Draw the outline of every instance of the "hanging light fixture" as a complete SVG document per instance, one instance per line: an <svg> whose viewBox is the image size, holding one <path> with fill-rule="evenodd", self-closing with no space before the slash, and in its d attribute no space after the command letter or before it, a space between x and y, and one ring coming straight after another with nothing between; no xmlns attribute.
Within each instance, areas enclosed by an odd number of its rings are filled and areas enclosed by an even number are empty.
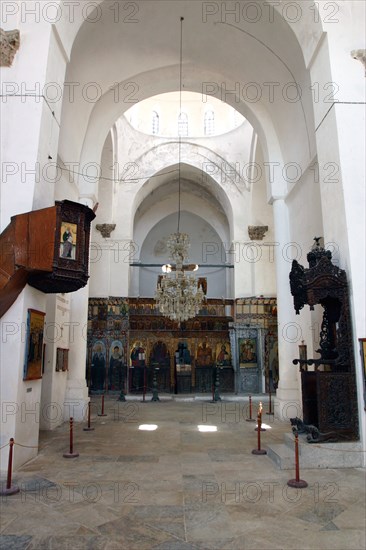
<svg viewBox="0 0 366 550"><path fill-rule="evenodd" d="M198 283L194 276L185 272L190 271L196 271L199 267L194 264L189 266L184 264L188 259L188 254L190 243L188 234L180 232L181 180L181 136L179 131L178 142L178 215L177 232L170 235L167 242L167 246L172 264L165 264L162 269L164 274L159 277L155 298L160 311L163 315L179 323L196 316L201 308L205 296L202 287ZM180 82L179 105L179 120L181 120L182 110L182 62L183 24L184 18L180 17Z"/></svg>

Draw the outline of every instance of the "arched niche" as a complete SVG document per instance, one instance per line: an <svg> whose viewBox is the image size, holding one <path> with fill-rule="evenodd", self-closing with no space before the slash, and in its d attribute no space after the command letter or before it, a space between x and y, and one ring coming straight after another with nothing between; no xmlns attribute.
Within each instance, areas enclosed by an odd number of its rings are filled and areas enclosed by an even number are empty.
<svg viewBox="0 0 366 550"><path fill-rule="evenodd" d="M191 212L183 211L181 215L180 231L188 233L191 243L189 254L189 263L196 263L200 266L195 275L202 277L207 277L208 287L207 297L216 298L226 297L227 292L226 273L227 269L223 267L207 267L205 266L222 264L221 253L223 245L219 235L209 223L201 217ZM138 272L138 295L146 297L154 297L158 276L162 273L161 267L154 267L148 264L157 264L161 266L169 261L169 255L166 244L169 235L177 231L177 214L173 213L160 220L148 233L143 241L140 253L140 259L141 267L131 268ZM204 246L210 254L205 254L202 249ZM137 281L137 276L133 275L133 280Z"/></svg>

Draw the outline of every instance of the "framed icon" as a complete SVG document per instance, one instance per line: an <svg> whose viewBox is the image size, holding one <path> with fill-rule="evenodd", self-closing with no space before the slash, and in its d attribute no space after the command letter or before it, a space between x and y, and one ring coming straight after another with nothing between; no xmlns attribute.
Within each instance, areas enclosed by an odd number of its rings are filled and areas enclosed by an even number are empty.
<svg viewBox="0 0 366 550"><path fill-rule="evenodd" d="M66 221L62 221L61 225L60 234L60 257L67 259L75 260L76 256L77 234L77 224Z"/></svg>
<svg viewBox="0 0 366 550"><path fill-rule="evenodd" d="M28 308L26 345L25 355L24 372L23 380L33 380L42 378L43 350L43 338L45 313Z"/></svg>

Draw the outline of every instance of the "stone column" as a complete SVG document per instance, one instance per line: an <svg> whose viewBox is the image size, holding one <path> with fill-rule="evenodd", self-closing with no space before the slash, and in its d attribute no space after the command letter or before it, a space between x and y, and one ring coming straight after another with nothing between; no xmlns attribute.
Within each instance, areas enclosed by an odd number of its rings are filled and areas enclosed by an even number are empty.
<svg viewBox="0 0 366 550"><path fill-rule="evenodd" d="M64 419L66 420L72 416L76 422L86 419L87 405L89 401L88 390L86 382L87 348L87 329L88 315L89 283L86 286L71 294L71 307L70 322L69 345L69 369L64 401ZM79 202L93 208L94 199L86 196L79 198Z"/></svg>
<svg viewBox="0 0 366 550"><path fill-rule="evenodd" d="M87 327L89 290L88 285L76 292L72 293L71 302L71 312L69 350L69 367L64 402L64 419L66 420L72 416L75 421L81 421L85 419L87 406L89 400L86 379L87 341Z"/></svg>
<svg viewBox="0 0 366 550"><path fill-rule="evenodd" d="M295 319L295 314L289 281L289 273L291 269L290 253L291 249L291 242L289 226L288 208L283 197L273 200L273 208L275 232L275 256L277 288L278 332L279 374L279 385L276 393L275 406L276 417L287 421L290 417L300 416L301 412L298 373L298 369L292 362L298 353L298 324Z"/></svg>

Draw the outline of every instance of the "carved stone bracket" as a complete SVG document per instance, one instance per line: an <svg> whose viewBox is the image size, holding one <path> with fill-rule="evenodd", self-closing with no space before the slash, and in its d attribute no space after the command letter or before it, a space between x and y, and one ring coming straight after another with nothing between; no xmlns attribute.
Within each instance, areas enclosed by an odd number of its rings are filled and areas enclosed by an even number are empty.
<svg viewBox="0 0 366 550"><path fill-rule="evenodd" d="M248 226L248 233L251 240L263 240L264 237L269 228L267 227L269 226Z"/></svg>
<svg viewBox="0 0 366 550"><path fill-rule="evenodd" d="M96 228L100 232L103 238L110 238L112 231L114 231L116 224L98 224L97 223Z"/></svg>
<svg viewBox="0 0 366 550"><path fill-rule="evenodd" d="M365 78L366 76L366 49L357 49L359 50L355 50L351 51L351 56L355 59L359 60L364 66L365 70Z"/></svg>
<svg viewBox="0 0 366 550"><path fill-rule="evenodd" d="M0 28L0 66L5 67L9 67L11 66L16 53L18 51L20 43L20 33L17 29L9 31L5 31Z"/></svg>

